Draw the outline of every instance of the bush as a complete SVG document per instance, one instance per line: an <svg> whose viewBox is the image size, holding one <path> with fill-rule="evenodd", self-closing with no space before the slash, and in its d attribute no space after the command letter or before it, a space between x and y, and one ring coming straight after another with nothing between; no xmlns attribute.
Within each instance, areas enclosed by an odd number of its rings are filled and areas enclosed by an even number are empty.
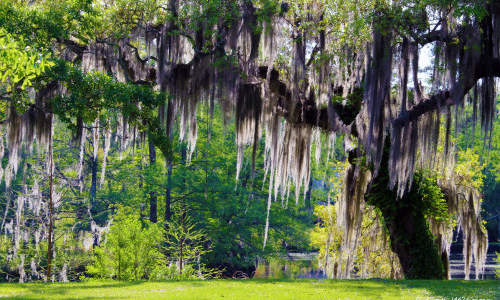
<svg viewBox="0 0 500 300"><path fill-rule="evenodd" d="M189 265L184 267L182 273L179 272L179 268L176 264L172 264L168 265L164 264L159 264L154 268L153 273L150 279L157 280L182 280L197 279L201 279L196 269Z"/></svg>
<svg viewBox="0 0 500 300"><path fill-rule="evenodd" d="M161 252L161 244L164 234L163 230L160 225L139 219L138 215L131 212L125 209L120 209L118 214L114 218L110 228L109 232L105 237L105 241L101 246L94 249L94 261L87 267L87 272L92 275L102 278L114 278L120 280L132 280L149 279L155 269L163 260L163 255Z"/></svg>

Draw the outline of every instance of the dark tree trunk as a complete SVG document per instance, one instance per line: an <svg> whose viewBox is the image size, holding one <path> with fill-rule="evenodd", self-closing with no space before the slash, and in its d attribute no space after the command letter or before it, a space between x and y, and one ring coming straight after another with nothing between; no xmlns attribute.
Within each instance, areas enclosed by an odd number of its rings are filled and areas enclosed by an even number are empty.
<svg viewBox="0 0 500 300"><path fill-rule="evenodd" d="M412 184L412 189L406 193L402 199L397 199L397 193L388 189L389 177L387 165L388 159L388 151L384 151L384 155L378 176L374 180L371 185L366 197L368 203L379 208L383 216L385 224L390 234L391 246L392 250L398 255L403 272L407 279L445 279L446 275L440 253L428 226L426 218L423 211L423 201L416 184Z"/></svg>
<svg viewBox="0 0 500 300"><path fill-rule="evenodd" d="M313 180L312 175L311 177L308 184L309 186L305 196L305 205L309 216L312 215L313 212L313 208L311 200L312 192L312 186Z"/></svg>
<svg viewBox="0 0 500 300"><path fill-rule="evenodd" d="M170 221L171 217L171 187L172 167L172 163L171 161L167 161L167 183L165 199L165 221Z"/></svg>
<svg viewBox="0 0 500 300"><path fill-rule="evenodd" d="M166 157L167 177L167 185L165 193L165 221L170 221L171 217L171 191L172 187L171 186L172 168L173 166L172 160L169 156L167 159ZM172 140L172 130L174 118L174 106L171 98L169 98L168 102L166 122L166 134L169 139Z"/></svg>
<svg viewBox="0 0 500 300"><path fill-rule="evenodd" d="M444 251L442 252L441 253L441 260L443 265L444 273L444 278L449 280L451 279L451 275L449 272L449 260L448 253Z"/></svg>
<svg viewBox="0 0 500 300"><path fill-rule="evenodd" d="M90 199L90 207L92 208L96 200L97 188L97 181L98 165L98 161L97 157L91 159L91 180Z"/></svg>
<svg viewBox="0 0 500 300"><path fill-rule="evenodd" d="M150 186L151 191L149 193L150 203L149 220L154 223L158 222L157 221L157 197L155 192L154 191L154 186ZM149 152L150 166L154 166L156 162L156 150L153 142L150 138L148 142L149 146Z"/></svg>
<svg viewBox="0 0 500 300"><path fill-rule="evenodd" d="M97 180L98 166L98 159L99 137L99 122L96 121L92 133L92 145L91 170L91 182L90 193L89 210L89 214L91 214L94 207L96 203L97 191L97 186L98 178Z"/></svg>
<svg viewBox="0 0 500 300"><path fill-rule="evenodd" d="M49 188L48 215L49 213L48 235L47 264L47 273L46 271L47 280L51 280L50 279L52 272L53 247L54 235L53 231L54 223L53 225L54 217L53 192L53 143L52 128L50 129L49 144Z"/></svg>

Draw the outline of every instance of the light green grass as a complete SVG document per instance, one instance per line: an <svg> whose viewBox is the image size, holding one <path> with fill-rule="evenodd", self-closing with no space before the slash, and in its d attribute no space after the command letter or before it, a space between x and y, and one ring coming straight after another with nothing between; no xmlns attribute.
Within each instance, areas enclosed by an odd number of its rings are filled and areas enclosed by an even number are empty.
<svg viewBox="0 0 500 300"><path fill-rule="evenodd" d="M272 300L285 299L394 299L472 299L500 299L500 281L399 281L377 280L346 280L342 281L332 280L210 280L206 281L137 282L91 281L77 283L55 284L33 283L24 284L6 283L0 284L0 298L5 297L9 299L155 299L268 299Z"/></svg>

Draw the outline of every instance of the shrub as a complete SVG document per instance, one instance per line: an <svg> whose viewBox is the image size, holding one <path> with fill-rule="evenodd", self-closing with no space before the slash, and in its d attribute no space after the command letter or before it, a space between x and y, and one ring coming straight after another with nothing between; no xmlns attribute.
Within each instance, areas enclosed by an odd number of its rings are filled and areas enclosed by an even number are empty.
<svg viewBox="0 0 500 300"><path fill-rule="evenodd" d="M164 234L163 230L160 225L139 219L138 215L133 213L125 209L120 209L118 214L114 218L110 228L109 232L105 237L105 241L101 246L94 249L94 258L93 263L88 266L87 272L92 275L103 278L115 278L119 280L133 280L148 279L163 259L163 255L161 252L161 244Z"/></svg>

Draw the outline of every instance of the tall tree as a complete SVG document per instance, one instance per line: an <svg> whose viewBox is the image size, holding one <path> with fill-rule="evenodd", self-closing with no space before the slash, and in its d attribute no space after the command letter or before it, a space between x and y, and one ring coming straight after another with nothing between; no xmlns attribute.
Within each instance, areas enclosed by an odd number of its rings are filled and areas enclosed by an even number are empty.
<svg viewBox="0 0 500 300"><path fill-rule="evenodd" d="M3 28L8 34L21 36L39 52L50 56L56 66L26 81L19 81L17 75L7 72L2 100L17 109L14 99L28 86L32 85L42 102L57 101L51 111L76 128L77 117L84 117L87 125L103 117L105 110L118 110L143 132L149 132L153 142L166 158L171 157L170 127L175 116L179 118L179 138L187 142L188 161L195 151L198 130L196 114L198 104L216 94L226 115L236 111L236 140L240 155L237 165L241 166L245 146L256 143L265 131L265 171L269 178L269 204L281 194L285 200L293 189L297 198L310 187L311 144L320 143L314 136L316 129L343 134L350 163L345 178L340 217L346 235L344 247L347 253L355 248L360 224L359 209L367 193L377 192L387 195L393 208L410 199L416 169L433 168L439 153L437 146L440 134L441 113L446 114L443 159L439 159L445 179L441 183L447 193L450 210L459 201L450 171L455 155L450 139L452 127L460 123L466 96L474 89L479 91L476 103L484 140L490 139L496 107L494 78L500 76L500 4L493 1L477 0L419 1L341 1L305 0L284 2L272 0L168 1L166 8L163 1L105 1L97 5L91 1L34 2L28 6L12 0L2 3ZM405 231L389 230L395 251L404 265L414 266L423 253L409 252L396 245L416 225L424 221L408 218ZM435 57L432 89L424 88L419 79L419 53L426 45L434 48ZM36 123L11 112L5 122L11 132L21 124L27 128L40 128ZM485 236L476 229L469 238L476 249L485 249ZM425 278L442 276L419 271L404 267L406 277ZM34 139L21 134L14 144L10 138L9 149L18 149L20 141ZM399 66L399 83L394 87L393 72L394 66ZM33 109L40 106L24 97L22 103ZM475 214L463 222L474 221L475 226L481 222ZM58 92L62 86L67 89L58 97L46 94ZM388 211L381 209L385 220L393 218ZM423 244L433 244L432 235L427 235ZM165 118L165 92L170 94ZM161 93L152 91L158 85ZM166 202L170 191L167 185Z"/></svg>

